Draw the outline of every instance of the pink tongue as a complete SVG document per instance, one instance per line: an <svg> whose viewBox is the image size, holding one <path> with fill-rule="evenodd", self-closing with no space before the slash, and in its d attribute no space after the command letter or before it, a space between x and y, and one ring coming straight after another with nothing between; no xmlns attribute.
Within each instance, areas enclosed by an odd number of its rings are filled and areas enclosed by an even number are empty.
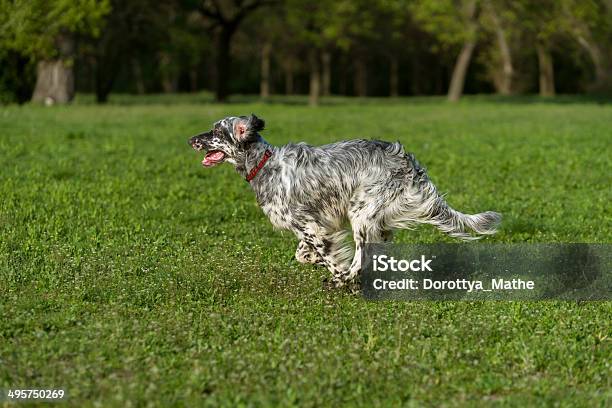
<svg viewBox="0 0 612 408"><path fill-rule="evenodd" d="M214 152L210 152L206 154L203 163L206 166L214 165L217 162L223 159L224 155L224 153L220 151L216 151Z"/></svg>

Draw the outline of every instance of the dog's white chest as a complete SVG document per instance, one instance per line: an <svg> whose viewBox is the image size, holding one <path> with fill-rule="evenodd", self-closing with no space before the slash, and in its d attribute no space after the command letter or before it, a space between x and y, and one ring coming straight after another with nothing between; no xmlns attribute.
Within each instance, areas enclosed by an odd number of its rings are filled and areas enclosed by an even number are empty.
<svg viewBox="0 0 612 408"><path fill-rule="evenodd" d="M282 229L290 229L291 225L291 219L288 206L281 203L275 200L275 202L262 206L263 211L267 216L272 224L277 228Z"/></svg>

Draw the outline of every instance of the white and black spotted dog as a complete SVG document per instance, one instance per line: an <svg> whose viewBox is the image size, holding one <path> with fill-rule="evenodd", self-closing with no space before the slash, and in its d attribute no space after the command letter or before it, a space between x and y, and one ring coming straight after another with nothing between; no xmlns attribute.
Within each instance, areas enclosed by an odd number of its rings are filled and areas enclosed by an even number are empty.
<svg viewBox="0 0 612 408"><path fill-rule="evenodd" d="M250 183L259 204L274 226L294 232L300 241L295 256L299 262L323 265L332 272L332 285L339 287L354 281L360 274L362 249L365 243L374 243L390 240L394 229L409 228L417 223L432 224L451 236L468 240L495 233L502 215L490 211L473 215L464 214L451 208L446 202L412 154L405 152L401 144L374 140L350 140L317 147L301 143L275 147L266 142L258 133L264 129L264 120L252 116L228 117L215 123L212 130L190 138L189 143L196 151L207 151L202 164L206 167L212 167L226 161L234 165L238 173ZM346 241L348 234L347 220L355 243L355 252Z"/></svg>

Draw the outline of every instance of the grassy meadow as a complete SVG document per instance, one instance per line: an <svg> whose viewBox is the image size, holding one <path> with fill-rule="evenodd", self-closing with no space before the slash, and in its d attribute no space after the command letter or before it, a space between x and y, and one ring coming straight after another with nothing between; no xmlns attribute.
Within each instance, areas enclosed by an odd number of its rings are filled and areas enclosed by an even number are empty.
<svg viewBox="0 0 612 408"><path fill-rule="evenodd" d="M368 302L356 295L323 289L324 268L298 264L293 257L297 241L291 233L275 231L257 206L247 183L228 164L210 169L201 168L202 156L189 148L186 139L224 116L255 113L268 123L263 135L273 144L302 141L318 144L359 137L401 141L419 160L452 206L464 212L499 211L505 216L500 232L488 242L611 242L612 104L603 100L471 97L454 106L436 98L380 100L326 99L318 109L305 106L303 98L274 99L266 105L245 97L227 105L209 104L203 95L149 98L117 97L107 106L95 106L85 96L69 107L0 106L0 388L64 388L69 406L468 406L609 406L612 395L612 302ZM433 227L397 233L398 242L453 242Z"/></svg>

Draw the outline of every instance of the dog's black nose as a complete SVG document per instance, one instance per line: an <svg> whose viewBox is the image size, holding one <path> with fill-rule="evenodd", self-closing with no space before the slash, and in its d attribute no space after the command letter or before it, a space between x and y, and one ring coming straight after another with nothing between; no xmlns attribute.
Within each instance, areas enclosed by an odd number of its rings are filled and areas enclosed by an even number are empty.
<svg viewBox="0 0 612 408"><path fill-rule="evenodd" d="M193 136L195 137L190 138L188 142L188 144L194 148L199 148L203 147L203 145L202 140L197 136Z"/></svg>

